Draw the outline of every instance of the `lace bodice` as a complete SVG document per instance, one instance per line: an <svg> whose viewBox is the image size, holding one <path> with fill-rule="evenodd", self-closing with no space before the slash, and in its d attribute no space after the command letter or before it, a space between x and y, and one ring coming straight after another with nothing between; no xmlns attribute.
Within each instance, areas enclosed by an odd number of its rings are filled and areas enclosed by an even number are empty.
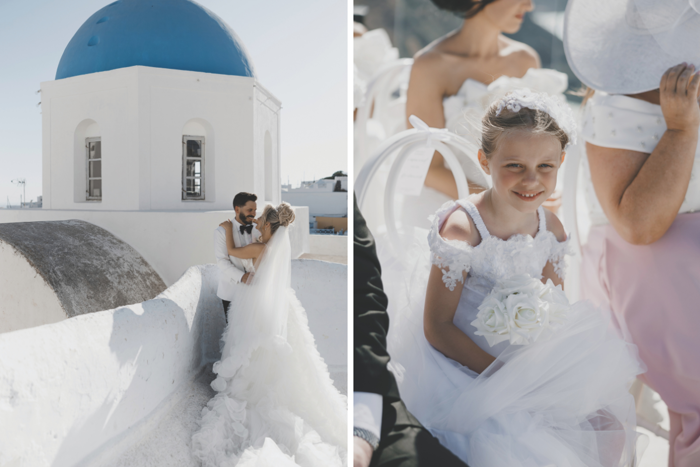
<svg viewBox="0 0 700 467"><path fill-rule="evenodd" d="M581 132L584 140L598 146L652 153L667 128L660 106L623 95L611 95L597 90L584 107ZM679 213L693 212L700 209L700 177L699 170L700 147L696 150L695 161L685 199L680 208ZM607 224L608 221L597 199L592 184L587 159L584 158L584 175L586 182L586 196L593 225Z"/></svg>
<svg viewBox="0 0 700 467"><path fill-rule="evenodd" d="M464 285L484 294L488 293L496 282L517 274L528 274L536 278L542 278L542 271L548 261L552 262L559 277L563 279L564 273L564 257L568 252L569 241L558 242L554 234L546 229L546 221L543 208L538 207L539 227L535 237L521 234L515 235L506 240L491 235L485 225L475 205L467 200L458 200L445 203L432 220L432 226L428 238L431 254L431 262L442 269L444 283L451 291L462 279L462 272L468 272L467 280ZM457 209L462 209L471 217L481 236L481 242L475 247L463 241L443 239L439 232L447 217Z"/></svg>

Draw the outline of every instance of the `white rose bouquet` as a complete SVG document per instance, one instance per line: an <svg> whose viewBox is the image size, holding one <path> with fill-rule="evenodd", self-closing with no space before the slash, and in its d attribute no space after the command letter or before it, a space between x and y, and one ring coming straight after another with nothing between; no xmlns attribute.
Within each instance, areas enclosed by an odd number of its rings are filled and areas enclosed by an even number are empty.
<svg viewBox="0 0 700 467"><path fill-rule="evenodd" d="M508 339L512 345L523 345L535 342L544 332L553 331L567 321L570 305L561 287L553 284L549 279L545 285L539 280L527 275L518 275L497 283L478 308L477 318L470 324L477 328L476 335L484 336L491 347Z"/></svg>

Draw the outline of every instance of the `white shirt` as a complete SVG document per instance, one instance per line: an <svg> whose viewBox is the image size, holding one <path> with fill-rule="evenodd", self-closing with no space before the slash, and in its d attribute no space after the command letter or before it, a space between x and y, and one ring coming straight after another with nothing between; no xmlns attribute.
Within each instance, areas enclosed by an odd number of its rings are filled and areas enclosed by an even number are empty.
<svg viewBox="0 0 700 467"><path fill-rule="evenodd" d="M244 274L253 270L253 263L251 259L241 259L229 255L226 243L226 235L223 227L218 227L214 233L214 250L218 268L220 272L217 292L217 296L224 300L230 301L234 298L237 284L239 284ZM233 226L233 238L235 247L242 247L254 242L261 236L260 232L254 227L250 234L246 232L241 235L240 228L242 224L235 219L231 219Z"/></svg>
<svg viewBox="0 0 700 467"><path fill-rule="evenodd" d="M353 397L354 401L353 406L354 417L353 422L353 427L365 429L377 436L379 440L381 437L381 430L383 397L379 394L364 392L354 392Z"/></svg>

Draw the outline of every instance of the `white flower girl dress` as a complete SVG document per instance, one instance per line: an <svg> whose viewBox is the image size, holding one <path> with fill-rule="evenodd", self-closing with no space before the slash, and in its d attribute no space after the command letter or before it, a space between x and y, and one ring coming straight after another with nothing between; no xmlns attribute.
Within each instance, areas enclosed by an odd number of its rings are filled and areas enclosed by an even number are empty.
<svg viewBox="0 0 700 467"><path fill-rule="evenodd" d="M472 467L613 467L630 466L639 455L634 402L628 390L636 375L644 371L636 356L636 348L619 337L607 313L586 302L577 302L570 307L567 320L527 345L512 345L508 339L492 346L473 324L483 300L497 283L519 275L539 279L547 262L551 261L558 275L562 276L567 242L560 243L546 227L543 207L539 208L539 230L535 236L517 235L505 240L490 235L475 206L467 200L446 202L436 215L428 237L430 260L416 270L403 298L396 297L389 335L389 350L402 397L408 408L442 443ZM423 312L427 279L431 263L441 267L446 288L464 287L453 322L482 349L498 359L479 375L441 353L429 344L423 333ZM464 209L472 219L481 236L481 243L474 247L465 242L443 239L438 232L448 216L457 209ZM463 270L468 272L465 284L461 282Z"/></svg>

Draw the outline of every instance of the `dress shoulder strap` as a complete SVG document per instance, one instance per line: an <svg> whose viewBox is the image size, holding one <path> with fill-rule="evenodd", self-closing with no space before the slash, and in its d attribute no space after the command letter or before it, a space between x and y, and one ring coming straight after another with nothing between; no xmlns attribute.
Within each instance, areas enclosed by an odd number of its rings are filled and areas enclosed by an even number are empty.
<svg viewBox="0 0 700 467"><path fill-rule="evenodd" d="M539 226L538 233L547 231L546 230L546 219L544 210L543 206L540 205L537 210L538 214L539 222Z"/></svg>
<svg viewBox="0 0 700 467"><path fill-rule="evenodd" d="M466 200L458 200L457 202L467 213L471 218L475 225L482 239L482 241L491 236L483 221L476 206L470 201Z"/></svg>

